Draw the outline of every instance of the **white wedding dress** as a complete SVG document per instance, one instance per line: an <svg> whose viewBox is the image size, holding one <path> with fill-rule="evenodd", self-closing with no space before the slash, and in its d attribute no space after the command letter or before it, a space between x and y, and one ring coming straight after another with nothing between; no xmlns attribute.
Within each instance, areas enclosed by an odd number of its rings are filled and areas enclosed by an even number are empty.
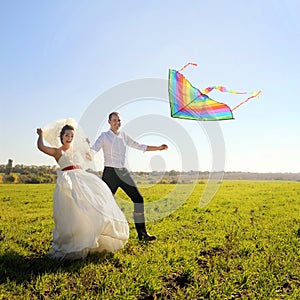
<svg viewBox="0 0 300 300"><path fill-rule="evenodd" d="M53 238L52 249L49 254L51 258L64 259L73 259L84 258L89 252L101 252L105 250L113 253L124 247L128 240L129 236L129 228L128 223L123 213L116 203L110 190L106 184L96 175L88 172L82 169L62 170L67 167L74 165L78 165L78 160L73 148L69 148L59 159L58 163L61 168L57 173L57 183L53 197L54 201L53 206L54 221L55 227L53 233Z"/></svg>

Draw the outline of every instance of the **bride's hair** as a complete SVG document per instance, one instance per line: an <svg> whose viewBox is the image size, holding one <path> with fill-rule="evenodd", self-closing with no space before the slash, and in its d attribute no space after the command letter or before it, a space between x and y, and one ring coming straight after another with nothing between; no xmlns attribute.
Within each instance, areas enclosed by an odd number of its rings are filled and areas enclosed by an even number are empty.
<svg viewBox="0 0 300 300"><path fill-rule="evenodd" d="M63 144L63 140L62 138L66 130L73 130L74 132L74 127L70 125L66 124L68 125L66 125L61 129L60 134L60 139L62 144Z"/></svg>

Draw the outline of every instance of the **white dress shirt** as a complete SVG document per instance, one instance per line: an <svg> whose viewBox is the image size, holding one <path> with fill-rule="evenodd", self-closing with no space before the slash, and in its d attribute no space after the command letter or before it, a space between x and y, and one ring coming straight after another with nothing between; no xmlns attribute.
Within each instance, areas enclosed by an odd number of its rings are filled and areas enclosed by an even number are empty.
<svg viewBox="0 0 300 300"><path fill-rule="evenodd" d="M139 143L135 141L122 131L117 135L111 130L106 132L102 132L98 138L95 143L91 148L92 149L98 152L101 148L103 150L104 158L104 166L118 168L125 168L126 152L126 146L128 146L142 151L146 151L147 145L143 144L139 144Z"/></svg>

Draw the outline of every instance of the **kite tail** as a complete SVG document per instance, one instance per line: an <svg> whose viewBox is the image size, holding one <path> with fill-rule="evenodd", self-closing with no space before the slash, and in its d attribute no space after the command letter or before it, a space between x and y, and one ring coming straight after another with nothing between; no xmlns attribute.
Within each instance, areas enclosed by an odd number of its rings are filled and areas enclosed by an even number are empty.
<svg viewBox="0 0 300 300"><path fill-rule="evenodd" d="M177 71L179 72L183 70L190 65L192 65L196 67L199 66L195 63L190 62L185 65L179 70Z"/></svg>
<svg viewBox="0 0 300 300"><path fill-rule="evenodd" d="M259 96L260 92L261 93L261 90L257 92L255 92L255 94L249 97L245 100L240 103L232 109L232 111L236 109L251 99L256 97Z"/></svg>
<svg viewBox="0 0 300 300"><path fill-rule="evenodd" d="M240 92L229 89L223 86L211 86L213 87L208 87L205 89L201 91L201 93L206 94L207 94L213 90L215 89L221 92L226 92L234 94L251 94L253 95L249 97L245 100L240 103L232 109L231 109L232 111L236 109L251 99L257 97L261 92L261 90L260 90L256 92Z"/></svg>
<svg viewBox="0 0 300 300"><path fill-rule="evenodd" d="M227 87L221 86L211 86L213 87L208 87L205 89L201 91L202 92L200 93L207 94L213 90L217 90L221 92L225 92L235 94L250 94L248 93L252 94L257 92L242 92L236 91L229 89L225 88Z"/></svg>
<svg viewBox="0 0 300 300"><path fill-rule="evenodd" d="M225 92L235 94L249 94L253 95L249 97L240 103L232 109L230 110L232 111L236 109L251 99L259 96L261 92L261 90L254 92L241 92L232 90L227 88L223 86L210 86L212 87L208 87L200 92L202 94L207 94L213 90L217 90L221 92ZM190 65L192 65L196 67L199 66L195 63L190 62L185 65L179 70L176 72L179 72L183 70L189 66Z"/></svg>

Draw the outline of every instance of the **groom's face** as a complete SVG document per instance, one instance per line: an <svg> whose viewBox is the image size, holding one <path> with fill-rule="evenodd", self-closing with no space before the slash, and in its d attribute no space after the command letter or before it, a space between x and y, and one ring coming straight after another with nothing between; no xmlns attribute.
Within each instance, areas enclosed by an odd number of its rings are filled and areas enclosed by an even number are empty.
<svg viewBox="0 0 300 300"><path fill-rule="evenodd" d="M108 121L112 130L118 130L121 126L121 120L119 115L113 114L110 120Z"/></svg>

